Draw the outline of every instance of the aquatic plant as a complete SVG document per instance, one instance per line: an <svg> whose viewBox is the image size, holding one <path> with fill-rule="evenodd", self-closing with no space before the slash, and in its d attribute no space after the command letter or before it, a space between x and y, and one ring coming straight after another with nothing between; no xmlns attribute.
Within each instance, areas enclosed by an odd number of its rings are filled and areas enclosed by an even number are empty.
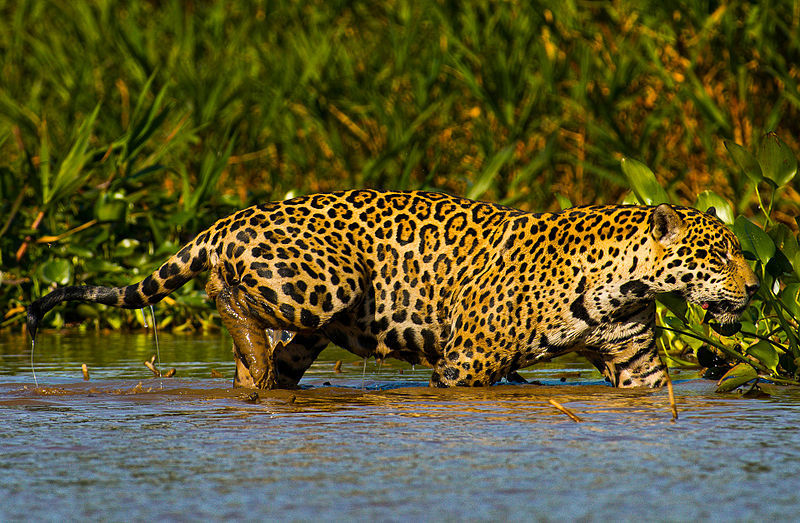
<svg viewBox="0 0 800 523"><path fill-rule="evenodd" d="M762 4L737 0L716 5L689 2L677 10L661 2L561 3L364 1L258 2L66 2L59 0L0 0L0 251L0 328L22 328L23 306L55 285L83 283L126 285L154 268L199 230L236 208L293 194L360 187L442 190L534 210L556 210L560 203L617 202L628 188L618 166L619 156L639 158L654 168L674 202L690 203L708 186L732 202L735 213L750 216L755 196L749 179L732 170L720 138L747 144L764 129L780 128L782 139L796 151L800 134L800 19L795 2L783 0ZM220 321L196 283L169 297L159 316L162 328L214 328ZM47 318L50 327L81 321L88 328L140 327L140 314L79 305L61 308ZM769 214L784 221L793 208L789 197L776 199ZM796 198L796 178L781 189Z"/></svg>
<svg viewBox="0 0 800 523"><path fill-rule="evenodd" d="M800 260L800 235L789 226L800 225L800 216L780 215L779 219L774 216L776 204L797 210L798 202L793 198L785 200L787 188L797 174L798 162L792 151L773 131L764 135L754 153L734 142L725 141L725 146L734 160L736 168L742 172L750 182L760 214L754 221L742 215L736 216L731 204L713 191L704 191L698 195L693 205L704 212L712 206L718 217L732 227L762 284L736 329L704 321L706 314L700 307L685 303L679 298L667 295L661 297L659 315L664 333L664 349L679 364L688 352L705 366L724 365L724 361L717 359L716 353L741 364L733 368L720 388L730 390L761 375L778 382L800 383ZM650 204L668 201L669 197L648 167L634 160L623 159L622 167L638 200ZM791 218L795 223L783 223Z"/></svg>

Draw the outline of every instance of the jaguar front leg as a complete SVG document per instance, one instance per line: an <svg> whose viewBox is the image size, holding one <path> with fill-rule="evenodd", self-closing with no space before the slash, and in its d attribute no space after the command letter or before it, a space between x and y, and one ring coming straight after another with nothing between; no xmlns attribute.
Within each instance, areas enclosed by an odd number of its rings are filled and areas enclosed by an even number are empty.
<svg viewBox="0 0 800 523"><path fill-rule="evenodd" d="M657 350L655 334L653 327L649 327L625 339L603 344L596 352L592 351L585 354L588 358L614 386L623 388L642 387L656 388L666 385L668 368L663 362Z"/></svg>

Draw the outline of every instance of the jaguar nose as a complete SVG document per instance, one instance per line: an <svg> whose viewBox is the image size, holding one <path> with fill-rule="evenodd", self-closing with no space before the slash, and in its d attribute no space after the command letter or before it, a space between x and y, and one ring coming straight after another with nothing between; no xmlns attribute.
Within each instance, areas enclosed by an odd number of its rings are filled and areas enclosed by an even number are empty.
<svg viewBox="0 0 800 523"><path fill-rule="evenodd" d="M757 282L754 284L745 286L745 290L748 296L750 297L754 296L759 289L760 288L760 284L761 283Z"/></svg>

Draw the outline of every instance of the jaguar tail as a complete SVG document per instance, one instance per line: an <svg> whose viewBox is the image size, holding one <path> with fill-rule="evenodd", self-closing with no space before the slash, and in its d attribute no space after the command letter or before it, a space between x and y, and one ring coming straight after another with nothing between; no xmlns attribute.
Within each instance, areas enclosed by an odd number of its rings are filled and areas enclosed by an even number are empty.
<svg viewBox="0 0 800 523"><path fill-rule="evenodd" d="M79 301L99 303L121 308L134 309L155 304L199 274L210 268L210 248L208 244L209 232L204 231L169 259L155 271L141 281L128 286L118 287L93 286L89 285L61 287L30 304L27 308L27 329L34 340L39 324L44 315L54 307L64 301Z"/></svg>

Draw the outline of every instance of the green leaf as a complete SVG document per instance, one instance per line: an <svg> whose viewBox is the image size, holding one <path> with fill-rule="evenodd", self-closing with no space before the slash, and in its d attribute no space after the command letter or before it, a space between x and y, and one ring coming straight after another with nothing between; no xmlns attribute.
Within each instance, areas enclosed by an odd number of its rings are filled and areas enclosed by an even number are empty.
<svg viewBox="0 0 800 523"><path fill-rule="evenodd" d="M66 156L61 163L49 189L45 194L43 203L47 205L53 201L69 197L83 184L90 174L84 170L84 166L91 158L93 154L89 150L91 132L98 115L101 106L99 103L90 115L84 121L79 128L75 140Z"/></svg>
<svg viewBox="0 0 800 523"><path fill-rule="evenodd" d="M571 200L566 196L560 193L556 193L555 197L559 205L561 210L567 209L573 206Z"/></svg>
<svg viewBox="0 0 800 523"><path fill-rule="evenodd" d="M675 330L680 331L684 330L686 327L685 322L673 316L667 316L663 319L667 326Z"/></svg>
<svg viewBox="0 0 800 523"><path fill-rule="evenodd" d="M56 258L45 262L40 267L39 273L42 280L48 284L52 284L54 283L62 286L68 284L72 278L72 265L68 260L61 258Z"/></svg>
<svg viewBox="0 0 800 523"><path fill-rule="evenodd" d="M797 239L791 229L782 223L778 223L773 226L769 232L775 243L778 250L784 254L786 259L784 263L791 265L791 268L787 270L785 264L783 267L786 272L794 272L800 279L800 246Z"/></svg>
<svg viewBox="0 0 800 523"><path fill-rule="evenodd" d="M688 307L685 300L678 295L673 293L664 293L658 295L657 299L662 304L679 319L685 323L686 323L686 313Z"/></svg>
<svg viewBox="0 0 800 523"><path fill-rule="evenodd" d="M760 145L758 152L758 161L765 177L771 180L779 187L788 184L796 174L798 165L797 160L789 147L780 139L776 133L770 132L765 136Z"/></svg>
<svg viewBox="0 0 800 523"><path fill-rule="evenodd" d="M786 273L791 273L793 269L791 262L780 250L776 250L774 255L765 266L768 273L776 279Z"/></svg>
<svg viewBox="0 0 800 523"><path fill-rule="evenodd" d="M622 158L621 163L621 167L639 201L647 205L657 205L663 203L669 203L669 199L666 193L656 179L652 171L644 164L636 160L628 158Z"/></svg>
<svg viewBox="0 0 800 523"><path fill-rule="evenodd" d="M95 307L84 303L80 303L76 308L77 313L81 316L85 318L99 318L99 313Z"/></svg>
<svg viewBox="0 0 800 523"><path fill-rule="evenodd" d="M98 221L105 222L121 221L124 217L127 204L124 193L116 192L112 194L104 193L97 199L95 206L95 215Z"/></svg>
<svg viewBox="0 0 800 523"><path fill-rule="evenodd" d="M126 238L118 242L113 252L113 258L124 258L129 256L138 248L140 244L139 240Z"/></svg>
<svg viewBox="0 0 800 523"><path fill-rule="evenodd" d="M97 259L93 259L85 260L83 264L85 271L86 271L92 274L99 274L104 275L110 273L119 273L126 270L118 264L109 261Z"/></svg>
<svg viewBox="0 0 800 523"><path fill-rule="evenodd" d="M777 373L777 367L780 356L783 352L767 341L762 340L747 348L746 353L758 359L762 364L773 372Z"/></svg>
<svg viewBox="0 0 800 523"><path fill-rule="evenodd" d="M726 224L731 225L734 221L734 215L732 207L724 198L713 192L707 190L700 193L697 197L694 207L704 212L706 212L711 207L715 208L716 216Z"/></svg>
<svg viewBox="0 0 800 523"><path fill-rule="evenodd" d="M709 327L717 333L723 336L733 336L741 330L742 326L740 322L735 322L722 324L720 323L713 322L709 323Z"/></svg>
<svg viewBox="0 0 800 523"><path fill-rule="evenodd" d="M735 233L742 245L743 250L748 251L754 255L766 265L774 254L776 249L774 242L762 229L748 219L743 216L740 216L735 219L733 229Z"/></svg>
<svg viewBox="0 0 800 523"><path fill-rule="evenodd" d="M495 153L487 163L483 171L478 177L475 183L467 193L467 197L471 199L478 199L487 191L488 191L501 168L512 158L514 150L513 146L508 146Z"/></svg>
<svg viewBox="0 0 800 523"><path fill-rule="evenodd" d="M750 381L757 378L758 376L755 368L748 364L744 363L740 363L728 371L718 382L716 392L729 392Z"/></svg>
<svg viewBox="0 0 800 523"><path fill-rule="evenodd" d="M800 283L791 283L786 285L780 295L780 300L795 317L800 317Z"/></svg>
<svg viewBox="0 0 800 523"><path fill-rule="evenodd" d="M628 191L620 202L620 204L627 205L636 205L642 203L638 199L633 191Z"/></svg>
<svg viewBox="0 0 800 523"><path fill-rule="evenodd" d="M740 145L724 139L724 144L729 153L737 164L751 181L757 184L763 179L763 173L758 161L752 153Z"/></svg>

